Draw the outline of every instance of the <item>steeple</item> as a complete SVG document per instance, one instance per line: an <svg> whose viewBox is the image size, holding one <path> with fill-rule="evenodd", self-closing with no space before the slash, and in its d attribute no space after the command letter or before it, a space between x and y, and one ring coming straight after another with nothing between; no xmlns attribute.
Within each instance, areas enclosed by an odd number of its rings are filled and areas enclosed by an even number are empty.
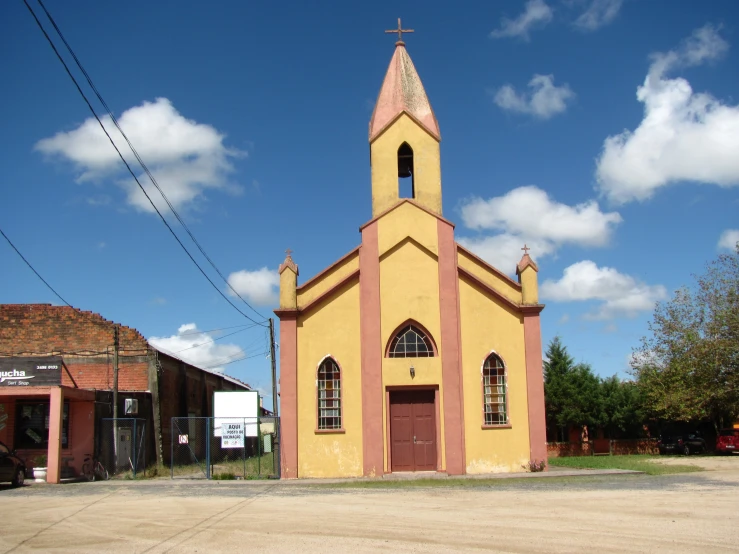
<svg viewBox="0 0 739 554"><path fill-rule="evenodd" d="M432 109L420 78L406 49L404 42L399 40L385 76L369 125L369 139L370 143L400 114L404 112L408 114L437 140L441 140L438 123Z"/></svg>
<svg viewBox="0 0 739 554"><path fill-rule="evenodd" d="M373 217L391 208L404 198L409 198L421 206L440 215L442 211L439 126L419 76L402 40L402 33L414 31L402 29L399 18L397 30L385 31L389 33L398 33L398 39L369 124L369 137L372 172L372 207Z"/></svg>

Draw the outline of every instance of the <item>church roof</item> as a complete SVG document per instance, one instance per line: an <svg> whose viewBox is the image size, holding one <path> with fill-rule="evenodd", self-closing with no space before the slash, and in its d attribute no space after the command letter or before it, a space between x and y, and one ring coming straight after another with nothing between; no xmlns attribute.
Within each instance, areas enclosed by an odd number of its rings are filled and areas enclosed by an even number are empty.
<svg viewBox="0 0 739 554"><path fill-rule="evenodd" d="M398 41L375 106L369 127L369 141L372 142L400 113L405 112L411 116L433 136L440 141L440 133L438 124L419 76L410 57L407 52L403 41Z"/></svg>

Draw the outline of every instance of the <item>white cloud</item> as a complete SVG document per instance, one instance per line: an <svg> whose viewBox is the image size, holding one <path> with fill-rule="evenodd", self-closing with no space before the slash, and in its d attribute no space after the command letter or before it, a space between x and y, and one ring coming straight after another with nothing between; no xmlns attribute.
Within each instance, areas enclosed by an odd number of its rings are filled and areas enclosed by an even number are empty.
<svg viewBox="0 0 739 554"><path fill-rule="evenodd" d="M651 67L643 85L637 88L637 99L644 104L644 119L634 131L627 130L605 140L602 153L597 161L596 174L600 191L611 200L617 203L648 199L661 187L683 181L706 183L727 187L739 185L739 106L725 105L707 93L694 93L687 79L679 78L668 79L665 73L676 68L692 66L717 59L728 49L728 45L710 25L697 30L676 50L653 55Z"/></svg>
<svg viewBox="0 0 739 554"><path fill-rule="evenodd" d="M553 19L553 10L542 0L529 0L525 6L525 11L513 20L505 17L501 18L501 25L499 29L493 30L490 34L491 38L519 37L527 41L529 40L529 31L536 27L544 27Z"/></svg>
<svg viewBox="0 0 739 554"><path fill-rule="evenodd" d="M173 205L177 208L188 206L203 196L206 189L220 189L235 193L239 188L228 183L227 177L233 170L232 159L245 153L226 147L223 142L225 137L212 126L185 119L166 98L159 98L154 102L146 102L124 111L117 120ZM127 203L142 211L153 212L152 207L137 185L130 177L117 154L95 119L89 118L74 130L57 134L41 140L35 145L35 149L49 156L55 156L73 163L79 174L77 180L81 182L112 178L127 192ZM106 129L134 171L140 170L131 151L109 117L101 118ZM139 180L160 210L166 209L163 199L145 175L139 175Z"/></svg>
<svg viewBox="0 0 739 554"><path fill-rule="evenodd" d="M246 356L242 348L235 344L219 344L214 341L214 337L206 333L198 331L196 323L188 323L179 327L177 334L169 337L150 337L148 342L155 347L170 353L183 360L196 366L221 372L226 364Z"/></svg>
<svg viewBox="0 0 739 554"><path fill-rule="evenodd" d="M612 22L618 14L623 4L623 0L593 0L585 11L575 20L575 25L582 30L589 31L594 31Z"/></svg>
<svg viewBox="0 0 739 554"><path fill-rule="evenodd" d="M739 242L739 229L726 229L721 235L718 244L718 248L723 249L727 249L733 251L736 249L737 242Z"/></svg>
<svg viewBox="0 0 739 554"><path fill-rule="evenodd" d="M523 92L519 94L511 85L505 85L498 90L494 97L494 102L502 109L515 112L527 114L543 119L548 119L566 110L568 101L574 99L575 95L567 84L558 87L554 85L554 75L543 75L535 74L528 84L531 91L530 93Z"/></svg>
<svg viewBox="0 0 739 554"><path fill-rule="evenodd" d="M242 270L232 273L228 276L228 283L238 294L245 298L248 302L260 305L272 305L278 303L279 285L279 274L275 271L264 267L255 271Z"/></svg>
<svg viewBox="0 0 739 554"><path fill-rule="evenodd" d="M526 243L532 250L531 254L535 259L554 254L561 245L568 244L596 247L602 247L610 242L614 229L623 220L617 212L602 212L594 200L571 206L554 201L546 192L535 186L524 186L512 190L502 196L485 200L477 197L467 200L461 207L462 222L468 229L502 231L497 235L472 238L459 238L460 243L503 271L512 273L522 254L520 248Z"/></svg>
<svg viewBox="0 0 739 554"><path fill-rule="evenodd" d="M540 291L542 298L559 302L584 301L598 300L602 302L596 310L586 315L586 319L612 319L616 317L635 317L640 312L653 310L656 302L665 298L668 294L662 285L647 285L610 267L598 267L593 261L585 260L567 267L559 281L547 280L542 283Z"/></svg>
<svg viewBox="0 0 739 554"><path fill-rule="evenodd" d="M505 273L513 275L517 265L523 254L521 249L526 243L531 249L531 256L536 259L553 254L556 249L552 243L546 240L524 239L523 237L506 233L496 235L479 237L462 237L458 239L459 244L473 252L478 256Z"/></svg>
<svg viewBox="0 0 739 554"><path fill-rule="evenodd" d="M608 243L615 226L623 220L617 212L603 213L595 200L591 200L574 206L570 206L552 200L545 191L535 186L523 186L512 190L502 196L489 199L473 198L461 207L463 223L467 227L473 229L489 229L502 230L519 235L524 235L558 243L574 243L591 246L602 246Z"/></svg>

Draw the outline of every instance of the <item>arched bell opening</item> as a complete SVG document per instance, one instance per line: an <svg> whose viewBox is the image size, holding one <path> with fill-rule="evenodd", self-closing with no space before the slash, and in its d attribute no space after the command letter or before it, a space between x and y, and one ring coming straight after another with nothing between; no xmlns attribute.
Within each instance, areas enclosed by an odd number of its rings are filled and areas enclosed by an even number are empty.
<svg viewBox="0 0 739 554"><path fill-rule="evenodd" d="M413 150L406 141L398 148L398 160L399 198L415 198L414 173L414 169Z"/></svg>

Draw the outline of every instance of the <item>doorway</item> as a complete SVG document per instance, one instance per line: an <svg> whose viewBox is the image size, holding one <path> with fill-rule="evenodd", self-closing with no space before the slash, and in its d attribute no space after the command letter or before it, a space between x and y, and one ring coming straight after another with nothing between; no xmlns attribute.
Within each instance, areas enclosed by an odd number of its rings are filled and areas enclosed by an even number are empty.
<svg viewBox="0 0 739 554"><path fill-rule="evenodd" d="M401 390L389 392L390 437L391 453L391 471L432 471L437 470L437 444L436 423L435 390Z"/></svg>

